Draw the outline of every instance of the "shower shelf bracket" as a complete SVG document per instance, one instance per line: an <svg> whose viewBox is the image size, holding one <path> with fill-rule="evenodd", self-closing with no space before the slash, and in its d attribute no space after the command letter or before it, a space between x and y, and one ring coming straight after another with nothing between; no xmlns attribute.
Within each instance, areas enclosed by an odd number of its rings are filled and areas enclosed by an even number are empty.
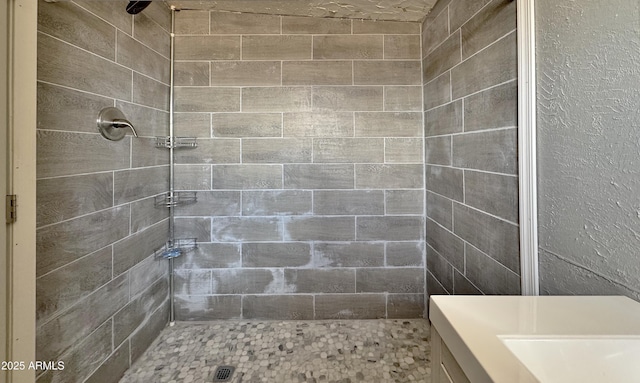
<svg viewBox="0 0 640 383"><path fill-rule="evenodd" d="M193 204L197 203L197 192L193 191L180 191L178 192L173 192L173 196L171 193L167 193L155 196L154 201L154 205L156 208L161 207L169 208L173 206L181 206Z"/></svg>
<svg viewBox="0 0 640 383"><path fill-rule="evenodd" d="M195 148L198 146L196 137L173 137L173 141L171 137L166 137L156 137L156 148Z"/></svg>
<svg viewBox="0 0 640 383"><path fill-rule="evenodd" d="M154 256L161 258L170 259L178 257L187 253L193 251L197 248L197 238L177 238L172 241L167 241L166 244L159 248L154 251Z"/></svg>

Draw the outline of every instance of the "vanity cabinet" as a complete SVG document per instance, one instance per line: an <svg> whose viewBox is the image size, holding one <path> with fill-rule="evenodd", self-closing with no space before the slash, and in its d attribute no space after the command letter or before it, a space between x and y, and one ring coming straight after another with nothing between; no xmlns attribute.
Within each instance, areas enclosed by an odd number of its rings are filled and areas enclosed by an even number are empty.
<svg viewBox="0 0 640 383"><path fill-rule="evenodd" d="M552 382L575 383L621 383L640 382L640 313L640 303L623 296L455 296L435 295L430 297L429 316L431 323L432 367L432 383L545 383Z"/></svg>
<svg viewBox="0 0 640 383"><path fill-rule="evenodd" d="M458 363L455 359L447 346L443 341L440 335L434 327L431 328L432 366L432 383L470 383L470 381L467 377Z"/></svg>

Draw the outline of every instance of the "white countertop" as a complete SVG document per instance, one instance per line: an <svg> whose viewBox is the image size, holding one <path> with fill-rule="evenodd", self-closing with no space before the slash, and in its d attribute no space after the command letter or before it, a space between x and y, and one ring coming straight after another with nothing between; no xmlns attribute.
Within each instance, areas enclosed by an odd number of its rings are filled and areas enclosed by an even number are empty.
<svg viewBox="0 0 640 383"><path fill-rule="evenodd" d="M615 296L544 296L540 297L508 296L431 296L429 316L433 327L435 327L465 372L473 383L533 383L539 381L507 347L501 338L522 337L636 337L640 339L640 303L625 297ZM640 381L639 377L630 377L629 382Z"/></svg>

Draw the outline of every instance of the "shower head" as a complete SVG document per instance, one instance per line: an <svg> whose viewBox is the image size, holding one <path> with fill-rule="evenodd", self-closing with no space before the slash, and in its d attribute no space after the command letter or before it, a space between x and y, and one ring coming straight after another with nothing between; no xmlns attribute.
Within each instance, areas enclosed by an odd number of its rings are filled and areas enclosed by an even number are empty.
<svg viewBox="0 0 640 383"><path fill-rule="evenodd" d="M130 14L137 14L147 7L151 2L152 1L130 1L128 5L126 7L126 11Z"/></svg>

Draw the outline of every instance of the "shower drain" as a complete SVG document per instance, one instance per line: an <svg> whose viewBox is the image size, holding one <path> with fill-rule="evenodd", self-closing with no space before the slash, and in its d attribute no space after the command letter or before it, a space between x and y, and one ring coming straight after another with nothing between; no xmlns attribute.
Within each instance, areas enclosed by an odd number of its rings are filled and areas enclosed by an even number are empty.
<svg viewBox="0 0 640 383"><path fill-rule="evenodd" d="M229 382L231 381L231 377L235 369L235 367L229 366L220 366L215 370L214 375L213 383L214 382Z"/></svg>

